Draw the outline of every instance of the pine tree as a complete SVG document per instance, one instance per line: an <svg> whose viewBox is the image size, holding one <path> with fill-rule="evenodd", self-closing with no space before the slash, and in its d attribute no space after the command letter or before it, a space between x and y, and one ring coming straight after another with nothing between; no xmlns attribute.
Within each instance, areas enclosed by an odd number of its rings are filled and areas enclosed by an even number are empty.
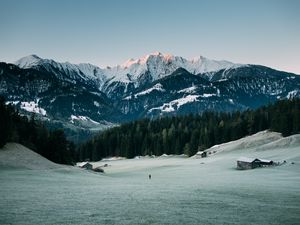
<svg viewBox="0 0 300 225"><path fill-rule="evenodd" d="M184 146L184 147L183 151L185 155L190 156L188 157L192 156L192 153L191 148L189 143L186 143Z"/></svg>

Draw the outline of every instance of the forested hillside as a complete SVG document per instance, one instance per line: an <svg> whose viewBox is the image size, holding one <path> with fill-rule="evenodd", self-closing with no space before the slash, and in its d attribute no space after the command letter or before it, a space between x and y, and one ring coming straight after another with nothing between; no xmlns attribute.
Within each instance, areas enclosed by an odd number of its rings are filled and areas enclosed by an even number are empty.
<svg viewBox="0 0 300 225"><path fill-rule="evenodd" d="M95 161L108 156L122 156L130 158L140 155L182 154L185 154L190 156L201 150L208 148L214 145L238 139L247 135L253 134L259 131L269 129L273 131L281 132L285 136L300 132L300 99L292 99L279 101L274 104L260 108L256 110L248 110L243 112L225 113L206 112L200 115L192 115L177 117L167 117L155 120L146 119L122 125L101 133L92 140L87 142L79 147L79 160L90 160Z"/></svg>
<svg viewBox="0 0 300 225"><path fill-rule="evenodd" d="M5 99L0 96L0 148L4 146L8 142L15 142L20 143L45 157L50 160L57 163L66 164L74 164L76 157L75 147L73 143L68 141L66 138L63 130L58 130L48 131L43 124L35 120L33 113L30 119L25 116L20 116L13 106L5 104Z"/></svg>
<svg viewBox="0 0 300 225"><path fill-rule="evenodd" d="M242 112L227 113L207 112L197 115L192 115L176 117L166 117L154 120L146 119L125 124L100 133L91 140L79 146L76 153L74 144L66 139L63 130L57 130L49 131L42 123L35 120L34 113L30 119L24 116L20 116L13 106L5 104L4 98L0 97L0 147L9 142L18 142L30 148L45 157L54 162L66 164L71 164L76 161L89 160L96 161L109 156L123 156L129 158L141 155L183 154L191 156L200 150L204 150L214 145L238 139L247 135L253 134L259 131L268 129L279 132L286 136L300 132L300 99L283 100L271 105L260 108L256 110L249 110Z"/></svg>

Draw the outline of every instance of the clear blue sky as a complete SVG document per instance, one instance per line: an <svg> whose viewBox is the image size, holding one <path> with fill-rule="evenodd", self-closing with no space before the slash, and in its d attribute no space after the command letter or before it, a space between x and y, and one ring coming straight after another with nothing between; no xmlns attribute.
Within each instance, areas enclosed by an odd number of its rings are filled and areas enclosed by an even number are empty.
<svg viewBox="0 0 300 225"><path fill-rule="evenodd" d="M189 58L201 55L214 59L224 59L235 62L267 65L271 67L300 74L300 1L296 0L199 0L69 0L0 0L0 61L12 62L21 57L31 54L36 54L44 58L50 58L63 62L68 61L73 63L86 62L101 66L120 64L130 58L136 58L155 51L174 54Z"/></svg>

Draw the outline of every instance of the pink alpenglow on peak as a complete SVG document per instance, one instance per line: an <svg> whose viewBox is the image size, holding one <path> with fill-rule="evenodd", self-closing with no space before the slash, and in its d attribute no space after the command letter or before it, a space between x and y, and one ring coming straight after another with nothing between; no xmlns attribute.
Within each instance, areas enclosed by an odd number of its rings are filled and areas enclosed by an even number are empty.
<svg viewBox="0 0 300 225"><path fill-rule="evenodd" d="M49 69L56 68L62 69L66 71L70 71L70 74L76 74L84 79L99 79L103 85L107 80L109 83L114 82L129 83L133 82L138 87L138 80L147 73L151 76L152 81L165 77L171 74L179 68L183 68L189 72L196 75L201 73L214 72L224 69L236 68L247 65L237 64L222 60L221 61L208 59L202 56L196 57L192 59L188 59L170 54L164 54L158 51L136 59L129 59L123 64L112 67L100 68L90 64L82 64L60 63L50 59L43 59L35 55L31 55L20 59L15 64L22 68L29 68L38 66L42 66Z"/></svg>

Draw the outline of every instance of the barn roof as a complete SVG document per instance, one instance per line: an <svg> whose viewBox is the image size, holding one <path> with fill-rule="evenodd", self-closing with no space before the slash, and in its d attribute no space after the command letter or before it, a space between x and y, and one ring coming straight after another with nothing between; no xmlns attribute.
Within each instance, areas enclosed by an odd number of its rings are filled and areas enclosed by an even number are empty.
<svg viewBox="0 0 300 225"><path fill-rule="evenodd" d="M239 161L246 162L250 163L254 161L255 159L255 158L241 157L236 161Z"/></svg>
<svg viewBox="0 0 300 225"><path fill-rule="evenodd" d="M82 163L77 163L77 166L82 167L88 164L92 165L88 162L80 162Z"/></svg>
<svg viewBox="0 0 300 225"><path fill-rule="evenodd" d="M200 155L204 153L204 151L199 151L195 154L198 155Z"/></svg>
<svg viewBox="0 0 300 225"><path fill-rule="evenodd" d="M267 163L271 163L272 161L273 160L262 159L258 159L262 162Z"/></svg>
<svg viewBox="0 0 300 225"><path fill-rule="evenodd" d="M251 163L255 161L261 161L259 162L269 163L273 161L271 160L263 159L255 158L241 157L236 161L239 161Z"/></svg>

